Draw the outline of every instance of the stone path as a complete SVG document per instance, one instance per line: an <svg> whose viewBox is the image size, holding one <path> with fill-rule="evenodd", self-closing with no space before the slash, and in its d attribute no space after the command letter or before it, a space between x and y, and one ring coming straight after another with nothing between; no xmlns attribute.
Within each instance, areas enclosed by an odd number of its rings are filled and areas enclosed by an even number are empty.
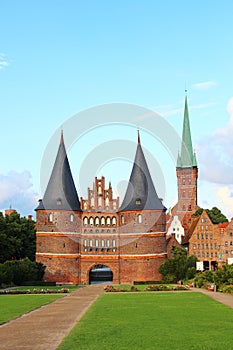
<svg viewBox="0 0 233 350"><path fill-rule="evenodd" d="M93 302L97 299L100 294L104 293L104 285L91 285L73 292L65 297L57 300L51 304L43 306L40 308L22 316L5 324L0 327L0 350L55 350L61 342L64 337L68 334L75 324L82 316ZM195 288L190 291L200 292L232 308L233 308L233 296L216 292L212 292L202 289Z"/></svg>
<svg viewBox="0 0 233 350"><path fill-rule="evenodd" d="M89 307L97 298L102 293L104 293L104 285L92 285L77 290L66 296L40 308L22 316L5 324L0 327L0 350L55 350L61 342L64 337L68 334L78 320L79 320Z"/></svg>
<svg viewBox="0 0 233 350"><path fill-rule="evenodd" d="M200 292L219 302L228 306L232 308L233 308L233 296L229 294L217 292L209 291L204 289L194 288L193 291L196 292Z"/></svg>

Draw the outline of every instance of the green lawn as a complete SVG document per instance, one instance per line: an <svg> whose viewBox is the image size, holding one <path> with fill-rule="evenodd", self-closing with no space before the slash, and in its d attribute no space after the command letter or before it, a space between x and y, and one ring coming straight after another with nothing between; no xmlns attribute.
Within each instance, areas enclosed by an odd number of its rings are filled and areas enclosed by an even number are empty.
<svg viewBox="0 0 233 350"><path fill-rule="evenodd" d="M109 294L101 295L64 340L58 349L61 350L77 349L84 350L137 350L168 350L174 349L217 350L221 349L228 350L233 349L233 334L232 330L233 320L233 310L215 301L200 293L184 292L158 292L156 293L118 294Z"/></svg>
<svg viewBox="0 0 233 350"><path fill-rule="evenodd" d="M64 294L41 294L37 295L0 295L0 325L10 320L41 306L49 303L59 298L64 297Z"/></svg>

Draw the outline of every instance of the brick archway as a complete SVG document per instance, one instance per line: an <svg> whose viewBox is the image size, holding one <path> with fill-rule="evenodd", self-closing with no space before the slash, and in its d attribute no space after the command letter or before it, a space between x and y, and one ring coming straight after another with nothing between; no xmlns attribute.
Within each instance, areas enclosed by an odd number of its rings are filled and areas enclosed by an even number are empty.
<svg viewBox="0 0 233 350"><path fill-rule="evenodd" d="M104 282L108 283L113 281L113 273L112 269L108 266L104 264L93 264L88 271L88 283L91 284L104 283Z"/></svg>

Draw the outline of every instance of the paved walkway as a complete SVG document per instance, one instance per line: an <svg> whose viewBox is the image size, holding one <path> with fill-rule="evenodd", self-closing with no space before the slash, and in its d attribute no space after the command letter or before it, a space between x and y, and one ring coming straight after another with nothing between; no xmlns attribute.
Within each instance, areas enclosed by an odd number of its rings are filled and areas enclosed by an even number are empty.
<svg viewBox="0 0 233 350"><path fill-rule="evenodd" d="M194 288L193 291L196 292L200 292L208 296L217 301L230 307L233 308L233 296L229 294L217 292L209 291L204 289Z"/></svg>
<svg viewBox="0 0 233 350"><path fill-rule="evenodd" d="M61 342L64 337L68 334L78 320L79 320L89 307L97 298L102 293L104 293L104 285L91 285L73 292L64 297L20 317L5 324L0 327L0 350L55 350Z"/></svg>
<svg viewBox="0 0 233 350"><path fill-rule="evenodd" d="M97 298L100 294L104 293L104 285L91 285L73 292L65 297L57 300L51 304L43 306L40 308L22 316L5 324L0 327L0 350L55 350L61 342L64 337L68 334L78 320L79 320L89 307ZM232 308L233 308L233 296L216 292L211 292L203 289L193 288L192 292L200 292Z"/></svg>

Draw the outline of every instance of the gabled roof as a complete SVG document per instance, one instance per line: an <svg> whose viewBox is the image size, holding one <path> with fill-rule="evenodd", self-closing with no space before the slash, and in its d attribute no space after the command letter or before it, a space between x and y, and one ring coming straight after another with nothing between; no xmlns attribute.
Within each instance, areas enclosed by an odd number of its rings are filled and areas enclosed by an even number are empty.
<svg viewBox="0 0 233 350"><path fill-rule="evenodd" d="M61 133L60 143L56 158L52 172L42 201L40 201L39 205L36 210L44 209L49 210L80 210L80 204L78 196L73 179L68 160L63 137L63 133Z"/></svg>
<svg viewBox="0 0 233 350"><path fill-rule="evenodd" d="M162 203L161 199L159 199L154 186L140 142L140 136L138 131L138 143L136 153L132 170L130 178L124 199L119 210L119 211L144 210L167 210Z"/></svg>
<svg viewBox="0 0 233 350"><path fill-rule="evenodd" d="M183 129L181 150L181 152L182 153L178 154L177 163L177 167L185 168L188 167L197 167L197 163L196 156L195 152L193 152L192 142L191 135L189 119L188 105L187 100L187 96L185 96L185 106L184 110Z"/></svg>

